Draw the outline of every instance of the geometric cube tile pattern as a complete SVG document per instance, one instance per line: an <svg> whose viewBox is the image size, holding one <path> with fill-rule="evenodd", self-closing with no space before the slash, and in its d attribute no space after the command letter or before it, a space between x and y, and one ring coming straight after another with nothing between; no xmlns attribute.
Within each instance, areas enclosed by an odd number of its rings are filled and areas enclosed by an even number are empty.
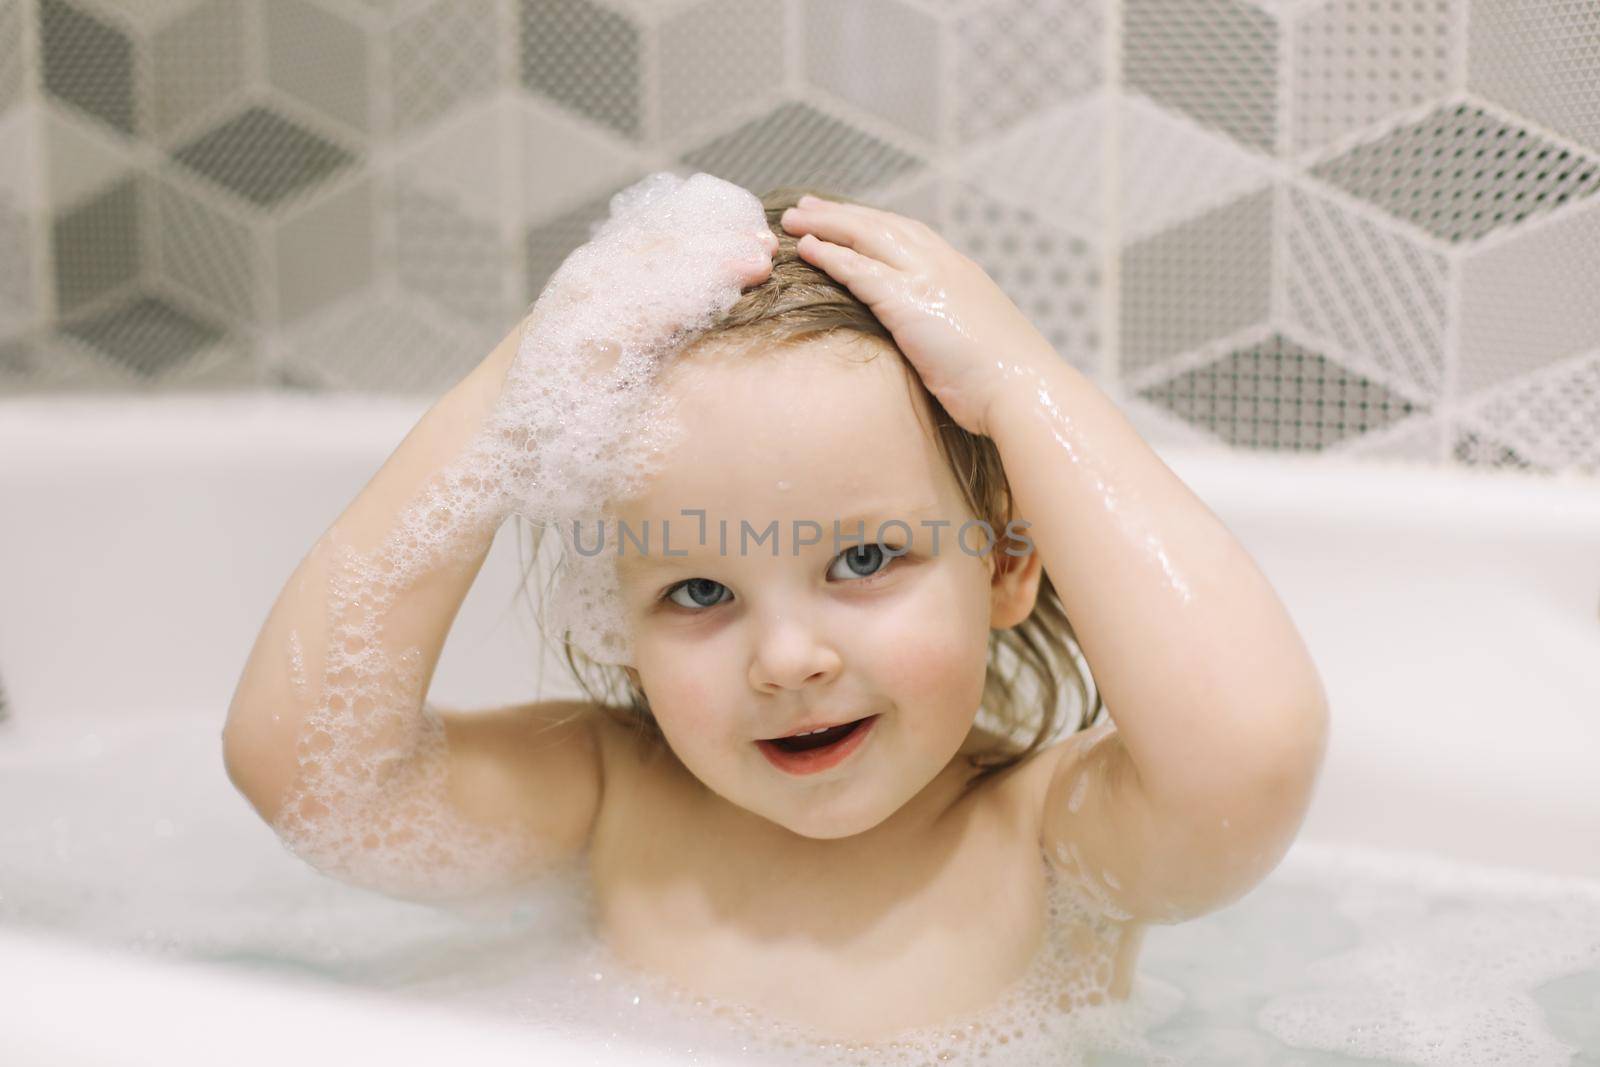
<svg viewBox="0 0 1600 1067"><path fill-rule="evenodd" d="M0 391L256 387L440 392L518 322L561 261L589 236L617 191L657 169L706 170L753 190L812 183L925 219L985 269L1067 360L1138 402L1174 432L1246 449L1327 450L1539 471L1595 470L1600 454L1600 122L1600 7L1580 0L635 0L0 0L0 247Z"/></svg>
<svg viewBox="0 0 1600 1067"><path fill-rule="evenodd" d="M1294 451L1319 450L1345 439L1384 427L1419 410L1413 402L1352 373L1345 368L1277 333L1264 341L1232 351L1220 359L1140 391L1139 396L1163 405L1237 447Z"/></svg>

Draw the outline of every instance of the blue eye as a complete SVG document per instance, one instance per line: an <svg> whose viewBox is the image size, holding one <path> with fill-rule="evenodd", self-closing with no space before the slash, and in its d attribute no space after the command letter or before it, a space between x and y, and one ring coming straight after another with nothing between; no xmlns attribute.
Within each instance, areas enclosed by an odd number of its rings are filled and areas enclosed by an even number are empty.
<svg viewBox="0 0 1600 1067"><path fill-rule="evenodd" d="M879 544L867 544L850 548L836 557L835 566L830 567L829 577L835 577L834 571L840 562L846 565L848 572L837 576L843 579L858 578L868 578L881 571L892 558L886 555Z"/></svg>
<svg viewBox="0 0 1600 1067"><path fill-rule="evenodd" d="M881 544L867 544L848 549L835 558L828 571L828 577L848 581L865 581L883 573L896 557L886 554ZM713 580L697 578L678 583L664 592L661 599L694 613L726 602L733 597L727 587ZM846 569L843 573L836 573L842 563ZM687 594L687 600L680 598L680 594Z"/></svg>
<svg viewBox="0 0 1600 1067"><path fill-rule="evenodd" d="M691 610L715 606L722 601L717 599L717 590L727 592L727 588L719 583L709 579L695 578L677 584L667 591L663 598L681 607ZM687 604L676 598L679 592L687 592L692 602Z"/></svg>

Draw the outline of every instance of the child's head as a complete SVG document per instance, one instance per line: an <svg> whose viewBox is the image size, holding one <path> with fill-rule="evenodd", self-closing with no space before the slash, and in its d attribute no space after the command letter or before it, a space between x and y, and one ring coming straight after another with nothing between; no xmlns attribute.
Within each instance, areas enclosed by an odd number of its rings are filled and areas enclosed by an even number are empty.
<svg viewBox="0 0 1600 1067"><path fill-rule="evenodd" d="M995 443L959 428L927 390L884 328L848 290L798 257L780 216L804 192L845 199L818 189L781 189L761 197L779 246L769 280L746 292L723 319L674 360L661 379L683 432L637 494L612 506L618 526L649 537L646 551L625 539L618 569L623 611L631 627L632 662L623 667L594 663L566 641L567 659L585 692L671 751L706 786L727 800L810 838L838 838L866 831L889 817L960 757L972 782L1017 762L1058 732L1062 678L1074 678L1084 698L1081 726L1092 720L1087 682L1074 659L1076 636L1030 542L1005 535L1015 517ZM755 742L821 723L843 722L877 715L860 751L833 770L797 778L771 765ZM980 705L1006 739L987 749L973 728Z"/></svg>

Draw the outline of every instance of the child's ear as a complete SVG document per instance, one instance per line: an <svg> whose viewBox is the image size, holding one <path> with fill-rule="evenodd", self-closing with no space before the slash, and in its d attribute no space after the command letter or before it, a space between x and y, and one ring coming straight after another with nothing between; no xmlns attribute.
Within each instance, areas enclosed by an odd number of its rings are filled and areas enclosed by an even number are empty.
<svg viewBox="0 0 1600 1067"><path fill-rule="evenodd" d="M1033 612L1043 571L1040 557L1031 541L1015 538L1001 537L996 543L990 557L992 564L991 591L991 629L1009 629L1023 622ZM1008 555L1008 550L1024 554Z"/></svg>

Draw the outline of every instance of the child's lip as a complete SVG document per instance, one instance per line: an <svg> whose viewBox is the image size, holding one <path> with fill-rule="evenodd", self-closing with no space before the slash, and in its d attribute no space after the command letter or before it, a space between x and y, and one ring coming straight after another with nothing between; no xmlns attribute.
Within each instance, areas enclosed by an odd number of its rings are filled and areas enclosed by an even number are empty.
<svg viewBox="0 0 1600 1067"><path fill-rule="evenodd" d="M820 720L808 725L797 726L785 733L764 738L760 738L757 740L773 740L790 738L799 734L853 723L872 716L860 716L852 718Z"/></svg>
<svg viewBox="0 0 1600 1067"><path fill-rule="evenodd" d="M835 768L855 756L868 741L868 735L872 733L878 715L867 716L851 734L828 748L805 753L790 753L768 740L755 742L766 759L776 768L790 775L800 777L816 774Z"/></svg>

